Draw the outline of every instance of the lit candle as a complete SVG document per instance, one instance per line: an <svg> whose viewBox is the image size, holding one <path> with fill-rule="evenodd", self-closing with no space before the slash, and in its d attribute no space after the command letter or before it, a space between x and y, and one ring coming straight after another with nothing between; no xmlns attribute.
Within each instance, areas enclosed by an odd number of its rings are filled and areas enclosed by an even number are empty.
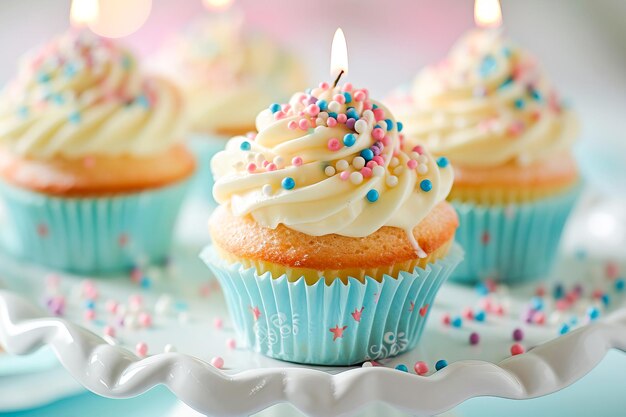
<svg viewBox="0 0 626 417"><path fill-rule="evenodd" d="M338 28L335 33L334 36L331 49L331 60L330 69L331 79L334 78L333 87L337 85L342 75L347 75L348 71L348 61L346 40L343 32L341 28Z"/></svg>
<svg viewBox="0 0 626 417"><path fill-rule="evenodd" d="M203 0L203 3L205 7L209 10L221 11L225 10L229 8L233 2L233 0Z"/></svg>
<svg viewBox="0 0 626 417"><path fill-rule="evenodd" d="M71 24L75 27L81 27L89 23L94 22L98 18L99 10L99 0L73 0L71 4L70 14L70 18Z"/></svg>
<svg viewBox="0 0 626 417"><path fill-rule="evenodd" d="M499 0L475 0L474 15L475 23L479 28L488 29L494 29L500 27L502 23L502 14Z"/></svg>

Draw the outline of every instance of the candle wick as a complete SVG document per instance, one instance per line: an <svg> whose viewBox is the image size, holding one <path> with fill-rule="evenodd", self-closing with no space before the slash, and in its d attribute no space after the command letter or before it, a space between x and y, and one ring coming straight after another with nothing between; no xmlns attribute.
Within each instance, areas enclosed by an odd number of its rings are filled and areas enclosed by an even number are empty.
<svg viewBox="0 0 626 417"><path fill-rule="evenodd" d="M339 73L335 80L333 84L333 88L335 88L337 85L340 79L344 73L344 72L343 68Z"/></svg>

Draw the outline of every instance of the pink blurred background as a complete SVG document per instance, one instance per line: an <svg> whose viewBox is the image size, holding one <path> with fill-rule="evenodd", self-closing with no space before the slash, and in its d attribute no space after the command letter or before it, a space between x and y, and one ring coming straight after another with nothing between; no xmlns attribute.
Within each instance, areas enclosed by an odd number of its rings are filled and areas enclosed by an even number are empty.
<svg viewBox="0 0 626 417"><path fill-rule="evenodd" d="M294 0L235 0L234 7L243 13L249 26L265 31L286 44L307 64L312 84L328 79L330 46L334 30L341 25L346 35L350 61L349 81L367 87L379 98L397 86L408 83L421 66L442 58L455 40L466 30L473 27L473 0L396 0L383 2L368 0L320 0L313 2ZM626 165L626 144L624 114L626 110L626 27L623 23L626 16L626 2L622 0L589 1L573 0L503 0L504 28L511 37L534 52L563 95L569 98L581 115L584 128L583 141L593 146L616 150ZM70 0L19 0L0 3L0 44L2 48L0 59L0 83L4 83L15 71L15 62L22 52L68 27ZM152 12L147 22L137 32L122 40L147 57L171 34L199 15L207 12L200 0L153 0Z"/></svg>

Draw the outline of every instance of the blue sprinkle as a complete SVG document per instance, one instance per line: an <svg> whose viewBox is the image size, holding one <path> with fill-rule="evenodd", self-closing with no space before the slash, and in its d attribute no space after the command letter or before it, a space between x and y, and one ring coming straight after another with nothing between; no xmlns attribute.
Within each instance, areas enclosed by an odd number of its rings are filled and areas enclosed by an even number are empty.
<svg viewBox="0 0 626 417"><path fill-rule="evenodd" d="M272 113L275 113L281 110L281 108L280 104L276 103L274 103L270 105L269 108Z"/></svg>
<svg viewBox="0 0 626 417"><path fill-rule="evenodd" d="M491 55L487 55L482 61L480 66L479 68L479 72L482 77L486 77L488 76L496 69L497 63L496 59Z"/></svg>
<svg viewBox="0 0 626 417"><path fill-rule="evenodd" d="M512 77L508 77L498 88L499 89L503 89L507 87L513 83L513 79Z"/></svg>
<svg viewBox="0 0 626 417"><path fill-rule="evenodd" d="M69 63L65 66L64 73L67 78L71 78L75 76L77 72L76 66L72 63Z"/></svg>
<svg viewBox="0 0 626 417"><path fill-rule="evenodd" d="M533 310L538 311L539 311L543 310L544 306L544 302L542 298L538 297L533 297L531 300L531 305Z"/></svg>
<svg viewBox="0 0 626 417"><path fill-rule="evenodd" d="M95 302L92 300L87 300L85 303L85 308L89 310L91 310L95 309Z"/></svg>
<svg viewBox="0 0 626 417"><path fill-rule="evenodd" d="M368 162L373 159L374 155L373 151L370 149L365 149L361 151L360 156L364 158L366 162Z"/></svg>
<svg viewBox="0 0 626 417"><path fill-rule="evenodd" d="M187 311L189 308L187 303L183 301L176 301L174 305L174 309L177 311Z"/></svg>
<svg viewBox="0 0 626 417"><path fill-rule="evenodd" d="M373 189L371 190L369 190L366 196L368 201L372 203L376 202L377 201L379 197L379 193L377 190Z"/></svg>
<svg viewBox="0 0 626 417"><path fill-rule="evenodd" d="M482 310L480 310L475 314L474 319L479 322L484 322L486 318L486 312Z"/></svg>
<svg viewBox="0 0 626 417"><path fill-rule="evenodd" d="M343 143L345 146L350 147L354 145L356 141L356 137L353 133L349 133L345 135L343 139Z"/></svg>
<svg viewBox="0 0 626 417"><path fill-rule="evenodd" d="M388 119L383 120L385 121L387 129L387 131L391 131L393 128L393 124L392 120Z"/></svg>
<svg viewBox="0 0 626 417"><path fill-rule="evenodd" d="M45 83L49 82L51 78L50 74L46 73L39 73L37 77L37 81L40 83Z"/></svg>
<svg viewBox="0 0 626 417"><path fill-rule="evenodd" d="M615 290L619 292L622 292L626 286L626 281L623 279L621 278L616 280L614 286L615 286Z"/></svg>
<svg viewBox="0 0 626 417"><path fill-rule="evenodd" d="M578 320L576 316L571 316L569 322L570 326L576 326L578 324Z"/></svg>
<svg viewBox="0 0 626 417"><path fill-rule="evenodd" d="M542 101L543 97L542 98L541 92L535 89L532 89L530 93L532 98L537 101Z"/></svg>
<svg viewBox="0 0 626 417"><path fill-rule="evenodd" d="M377 104L373 104L372 107L373 110L377 109L379 106Z"/></svg>
<svg viewBox="0 0 626 417"><path fill-rule="evenodd" d="M403 123L401 122L397 122L397 128L398 132L402 132L403 128Z"/></svg>
<svg viewBox="0 0 626 417"><path fill-rule="evenodd" d="M600 312L598 308L594 307L589 307L588 311L587 309L587 314L590 320L595 320L600 316Z"/></svg>
<svg viewBox="0 0 626 417"><path fill-rule="evenodd" d="M429 179L425 179L420 182L420 187L423 191L428 192L432 190L432 183Z"/></svg>
<svg viewBox="0 0 626 417"><path fill-rule="evenodd" d="M350 118L359 119L359 114L357 110L353 108L349 108L346 112L347 117Z"/></svg>
<svg viewBox="0 0 626 417"><path fill-rule="evenodd" d="M403 364L400 364L396 366L395 369L404 372L408 372L408 370L407 366Z"/></svg>
<svg viewBox="0 0 626 417"><path fill-rule="evenodd" d="M68 120L69 118L70 123L74 124L78 124L81 120L81 116L79 112L77 111L73 111L69 116Z"/></svg>
<svg viewBox="0 0 626 417"><path fill-rule="evenodd" d="M348 92L344 92L343 95L345 98L345 102L346 104L351 102L352 101L352 97L350 93Z"/></svg>
<svg viewBox="0 0 626 417"><path fill-rule="evenodd" d="M293 178L289 177L285 177L282 181L281 184L284 189L289 190L293 189L295 186L295 181Z"/></svg>
<svg viewBox="0 0 626 417"><path fill-rule="evenodd" d="M505 46L502 50L502 54L507 58L509 58L512 54L510 48L506 47Z"/></svg>
<svg viewBox="0 0 626 417"><path fill-rule="evenodd" d="M564 292L565 292L562 284L557 284L554 289L553 294L553 298L556 300L562 299L564 296Z"/></svg>
<svg viewBox="0 0 626 417"><path fill-rule="evenodd" d="M516 99L514 103L514 104L516 108L521 110L522 109L525 107L525 101L522 99Z"/></svg>
<svg viewBox="0 0 626 417"><path fill-rule="evenodd" d="M140 285L143 289L148 289L151 287L152 283L151 279L148 277L145 276L141 278Z"/></svg>
<svg viewBox="0 0 626 417"><path fill-rule="evenodd" d="M148 109L150 105L148 98L144 95L142 94L135 99L134 103L144 108L144 109Z"/></svg>
<svg viewBox="0 0 626 417"><path fill-rule="evenodd" d="M337 117L337 113L335 112L328 112L329 117L332 117L336 119Z"/></svg>
<svg viewBox="0 0 626 417"><path fill-rule="evenodd" d="M600 299L604 306L607 307L609 306L610 302L610 298L608 294L603 294Z"/></svg>
<svg viewBox="0 0 626 417"><path fill-rule="evenodd" d="M435 368L438 372L439 371L444 368L448 366L448 362L445 360L443 359L436 361Z"/></svg>
<svg viewBox="0 0 626 417"><path fill-rule="evenodd" d="M441 168L446 168L449 164L449 162L447 158L445 157L439 157L437 160L437 165Z"/></svg>
<svg viewBox="0 0 626 417"><path fill-rule="evenodd" d="M488 286L484 283L481 282L476 285L476 291L480 296L484 296L489 294L489 290Z"/></svg>
<svg viewBox="0 0 626 417"><path fill-rule="evenodd" d="M243 151L249 151L251 148L251 144L247 141L243 141L240 145L240 149Z"/></svg>
<svg viewBox="0 0 626 417"><path fill-rule="evenodd" d="M321 111L325 111L327 108L328 104L326 100L318 100L316 104L319 106L320 110Z"/></svg>
<svg viewBox="0 0 626 417"><path fill-rule="evenodd" d="M50 98L55 104L60 105L64 104L65 100L63 96L61 94L57 93L55 94L53 94Z"/></svg>
<svg viewBox="0 0 626 417"><path fill-rule="evenodd" d="M452 326L456 328L460 328L462 325L462 320L460 316L455 316L450 322Z"/></svg>
<svg viewBox="0 0 626 417"><path fill-rule="evenodd" d="M563 335L569 332L570 328L570 326L569 325L564 323L559 330L559 334L562 335Z"/></svg>

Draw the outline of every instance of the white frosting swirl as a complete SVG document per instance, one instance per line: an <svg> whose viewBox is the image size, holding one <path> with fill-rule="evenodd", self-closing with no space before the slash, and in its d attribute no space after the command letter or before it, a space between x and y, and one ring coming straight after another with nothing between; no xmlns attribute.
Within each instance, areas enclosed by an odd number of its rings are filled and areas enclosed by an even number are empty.
<svg viewBox="0 0 626 417"><path fill-rule="evenodd" d="M92 155L116 156L120 155L147 156L165 151L181 138L183 125L182 99L174 85L164 79L146 76L140 72L134 58L128 51L118 48L110 41L87 33L70 31L57 38L22 61L17 78L10 83L0 98L0 141L16 153L35 158L51 158L57 156L76 158Z"/></svg>
<svg viewBox="0 0 626 417"><path fill-rule="evenodd" d="M199 20L171 42L162 52L161 65L169 72L175 73L181 84L186 96L190 121L194 130L206 132L226 130L233 131L252 128L257 113L269 103L289 99L291 92L305 88L305 71L297 59L266 36L249 30L238 16L227 14Z"/></svg>
<svg viewBox="0 0 626 417"><path fill-rule="evenodd" d="M321 87L308 94L295 94L289 104L275 113L270 110L262 111L257 118L258 133L255 138L236 137L229 141L226 150L217 154L211 162L215 177L214 195L219 204L229 203L234 214L242 216L249 214L262 226L274 228L279 224L310 235L336 234L353 237L366 237L385 225L404 229L421 256L426 256L418 247L412 233L413 229L437 204L445 199L452 187L453 171L444 158L440 162L443 168L426 152L405 152L400 149L400 136L395 119L386 108L369 100L366 90L353 90L347 84L344 89ZM333 99L348 89L352 102L344 104ZM348 147L342 141L346 134L353 134L354 144ZM363 169L364 157L371 157L370 151L378 155ZM292 190L280 185L291 178L296 183ZM326 102L329 109L318 114L318 103ZM340 122L335 124L333 115L330 110L335 112ZM343 121L355 116L353 121Z"/></svg>
<svg viewBox="0 0 626 417"><path fill-rule="evenodd" d="M512 161L523 164L551 156L571 147L578 130L578 123L572 112L562 106L558 97L538 67L534 58L502 37L498 31L477 30L469 33L457 43L446 60L421 72L415 80L412 97L407 101L393 105L393 98L389 103L405 122L407 138L425 144L435 155L444 154L456 164L467 166L498 166Z"/></svg>

